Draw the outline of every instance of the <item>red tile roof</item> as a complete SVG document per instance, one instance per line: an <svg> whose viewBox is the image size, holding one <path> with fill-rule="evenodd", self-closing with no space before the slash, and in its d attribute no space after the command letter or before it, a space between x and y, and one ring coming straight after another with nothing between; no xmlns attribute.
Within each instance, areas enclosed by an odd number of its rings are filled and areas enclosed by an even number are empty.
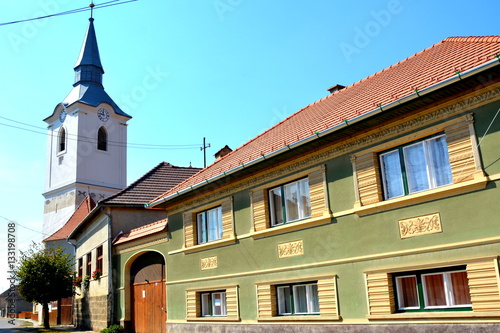
<svg viewBox="0 0 500 333"><path fill-rule="evenodd" d="M117 245L131 241L137 239L161 232L166 230L168 219L164 219L159 221L143 226L133 229L126 233L122 233L113 241L113 245Z"/></svg>
<svg viewBox="0 0 500 333"><path fill-rule="evenodd" d="M311 136L318 132L331 128L353 118L376 109L380 105L386 105L403 97L415 94L415 89L421 90L452 77L457 76L457 70L462 73L495 59L500 52L500 36L488 36L484 37L450 37L381 71L333 93L322 99L311 104L300 110L217 161L200 172L150 202L157 203L161 200L226 172L291 144Z"/></svg>
<svg viewBox="0 0 500 333"><path fill-rule="evenodd" d="M96 207L96 203L90 196L86 196L70 218L66 223L66 224L53 234L49 237L44 240L44 242L62 240L66 239L69 235L83 220L89 213L91 211Z"/></svg>
<svg viewBox="0 0 500 333"><path fill-rule="evenodd" d="M174 166L169 163L162 162L136 181L118 193L99 202L99 205L114 206L141 206L158 196L172 188L176 185L200 171L200 168L188 167L182 167Z"/></svg>

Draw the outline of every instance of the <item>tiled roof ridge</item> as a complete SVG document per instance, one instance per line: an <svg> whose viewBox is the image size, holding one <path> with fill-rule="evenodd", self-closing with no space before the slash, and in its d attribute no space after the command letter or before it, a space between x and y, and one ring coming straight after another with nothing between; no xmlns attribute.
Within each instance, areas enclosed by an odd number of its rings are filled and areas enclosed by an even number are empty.
<svg viewBox="0 0 500 333"><path fill-rule="evenodd" d="M163 161L157 165L153 168L151 169L142 176L132 183L117 193L100 201L100 202L104 203L113 199L129 191L134 188L140 183L148 176L155 172L161 167L165 165L166 166L171 166L171 164L167 162Z"/></svg>
<svg viewBox="0 0 500 333"><path fill-rule="evenodd" d="M253 143L257 143L270 132L279 131L278 127L282 126L286 127L287 122L293 123L293 119L301 119L301 115L312 107L323 109L323 107L332 108L332 100L344 95L348 97L353 89L381 77L383 78L387 71L396 71L409 65L411 66L414 60L423 55L428 54L432 51L441 49L445 44L458 43L486 43L494 44L500 42L500 36L474 36L472 37L450 37L440 41L377 72L307 105L243 144L225 156L215 161L197 174L192 176L165 193L150 201L152 203L189 187L207 180L220 174L224 174L233 168L247 162L250 154L256 158L260 155L267 154L277 149L293 143L300 139L293 141L294 137L288 136L287 138L290 142L276 141L275 143L282 146L271 146L263 149L259 146L252 147ZM481 61L495 59L495 53L485 57L483 54ZM410 84L407 88L414 90L425 88L427 85L417 87ZM373 101L373 109L377 108L377 101ZM247 154L240 154L241 151L245 152L248 150L251 152ZM431 79L439 82L439 77ZM314 136L314 131L309 134ZM474 59L478 58L470 55ZM323 105L326 103L331 105Z"/></svg>
<svg viewBox="0 0 500 333"><path fill-rule="evenodd" d="M492 43L496 43L500 42L500 36L472 36L466 37L457 36L453 37L449 37L422 50L396 63L349 85L317 100L309 104L295 112L276 124L245 143L241 146L235 149L234 152L256 140L261 136L272 130L276 127L299 114L311 106L320 103L324 100L331 98L336 95L343 93L348 89L380 74L381 73L393 68L435 47L440 44L447 42L469 42L482 43L487 42ZM232 152L227 155L223 157L229 156Z"/></svg>
<svg viewBox="0 0 500 333"><path fill-rule="evenodd" d="M126 232L120 232L113 241L113 245L117 245L154 234L161 232L165 230L168 224L168 217L160 220L132 229ZM165 225L162 227L160 226Z"/></svg>
<svg viewBox="0 0 500 333"><path fill-rule="evenodd" d="M215 164L219 161L229 156L234 152L250 144L254 141L258 140L258 138L264 135L268 132L279 126L283 123L296 116L311 106L319 103L325 100L342 93L351 87L352 87L376 76L381 73L402 63L434 47L439 44L443 43L446 39L439 42L400 61L373 74L366 77L332 93L317 100L303 107L290 115L265 131L256 136L231 152L222 158L216 161L211 165L206 168L208 168Z"/></svg>
<svg viewBox="0 0 500 333"><path fill-rule="evenodd" d="M142 226L135 228L132 229L127 232L122 233L124 234L128 234L134 231L137 231L143 229L148 228L155 225L163 223L168 222L168 218L164 218L164 219L159 220Z"/></svg>
<svg viewBox="0 0 500 333"><path fill-rule="evenodd" d="M87 205L87 212L89 212L96 207L96 203L95 202L90 195L87 195L78 206L72 214L68 219L64 225L52 234L44 239L44 241L46 241L52 238L64 228L65 228L77 213L80 213L80 210L82 206Z"/></svg>
<svg viewBox="0 0 500 333"><path fill-rule="evenodd" d="M185 167L175 166L167 162L163 161L147 172L142 176L132 183L117 193L101 201L103 203L104 203L122 195L127 192L133 189L139 184L163 167L169 167L179 169L198 169L200 168L189 167Z"/></svg>
<svg viewBox="0 0 500 333"><path fill-rule="evenodd" d="M500 41L500 36L494 35L490 35L488 36L455 36L449 37L443 40L442 42L457 42L476 43L499 43Z"/></svg>

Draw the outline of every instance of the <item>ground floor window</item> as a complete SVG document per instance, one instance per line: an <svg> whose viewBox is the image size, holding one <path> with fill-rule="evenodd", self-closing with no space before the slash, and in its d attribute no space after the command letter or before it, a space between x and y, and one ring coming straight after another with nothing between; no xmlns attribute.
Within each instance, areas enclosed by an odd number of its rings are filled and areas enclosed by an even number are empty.
<svg viewBox="0 0 500 333"><path fill-rule="evenodd" d="M316 282L311 283L282 285L276 286L276 290L278 307L278 315L290 315L319 314L319 308L318 287Z"/></svg>
<svg viewBox="0 0 500 333"><path fill-rule="evenodd" d="M467 273L465 267L455 267L446 270L438 269L400 273L393 275L396 288L398 310L403 312L408 311L458 310L471 310L471 300Z"/></svg>
<svg viewBox="0 0 500 333"><path fill-rule="evenodd" d="M200 294L201 308L201 314L203 317L222 316L227 316L226 299L226 291L215 291L213 292L204 292Z"/></svg>

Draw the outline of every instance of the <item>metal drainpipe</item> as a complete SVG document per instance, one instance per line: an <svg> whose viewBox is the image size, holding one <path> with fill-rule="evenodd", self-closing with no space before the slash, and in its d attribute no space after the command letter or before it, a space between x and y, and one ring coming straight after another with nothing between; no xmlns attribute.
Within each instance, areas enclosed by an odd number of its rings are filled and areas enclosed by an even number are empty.
<svg viewBox="0 0 500 333"><path fill-rule="evenodd" d="M74 325L75 323L73 322L74 316L75 297L75 296L73 293L72 298L71 315L71 324ZM74 244L70 241L69 236L66 238L66 242L74 247L75 258L76 260L76 244Z"/></svg>

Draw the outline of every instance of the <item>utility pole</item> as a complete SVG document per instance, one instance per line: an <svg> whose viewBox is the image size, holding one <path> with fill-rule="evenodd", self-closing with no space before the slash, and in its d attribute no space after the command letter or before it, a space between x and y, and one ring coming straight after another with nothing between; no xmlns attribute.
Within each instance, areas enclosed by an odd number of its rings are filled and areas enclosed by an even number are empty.
<svg viewBox="0 0 500 333"><path fill-rule="evenodd" d="M203 146L199 148L203 151L204 159L204 168L206 168L206 149L210 147L210 142L207 146L206 143L206 139L207 138L203 137Z"/></svg>

